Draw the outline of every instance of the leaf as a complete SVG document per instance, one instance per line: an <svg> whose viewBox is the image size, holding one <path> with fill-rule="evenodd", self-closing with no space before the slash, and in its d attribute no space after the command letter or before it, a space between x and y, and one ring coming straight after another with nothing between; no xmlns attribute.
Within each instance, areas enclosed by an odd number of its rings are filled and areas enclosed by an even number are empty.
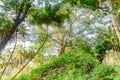
<svg viewBox="0 0 120 80"><path fill-rule="evenodd" d="M2 23L6 21L4 18L0 18L0 23Z"/></svg>
<svg viewBox="0 0 120 80"><path fill-rule="evenodd" d="M114 67L115 73L116 71L119 75L120 73L120 66L116 66Z"/></svg>

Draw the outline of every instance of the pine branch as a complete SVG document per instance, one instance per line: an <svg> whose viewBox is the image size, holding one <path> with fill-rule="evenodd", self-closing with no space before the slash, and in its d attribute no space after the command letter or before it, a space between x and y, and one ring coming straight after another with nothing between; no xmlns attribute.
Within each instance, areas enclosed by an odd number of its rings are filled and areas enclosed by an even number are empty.
<svg viewBox="0 0 120 80"><path fill-rule="evenodd" d="M7 34L5 38L0 42L0 51L1 53L0 54L2 54L2 51L3 49L11 38L17 28L20 24L21 23L22 23L27 15L28 12L30 8L31 7L29 1L26 5L26 7L24 12L23 15L21 15L23 11L23 9L25 5L24 3L25 3L24 0L23 1L23 2L22 2L20 7L18 11L18 13L15 19L14 18L14 23L10 31L9 30L9 34Z"/></svg>

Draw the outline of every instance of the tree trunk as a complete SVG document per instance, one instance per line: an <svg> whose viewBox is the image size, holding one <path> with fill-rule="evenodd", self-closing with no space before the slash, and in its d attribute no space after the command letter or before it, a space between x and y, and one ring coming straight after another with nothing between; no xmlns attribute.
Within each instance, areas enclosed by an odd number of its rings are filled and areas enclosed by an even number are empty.
<svg viewBox="0 0 120 80"><path fill-rule="evenodd" d="M65 35L64 34L60 43L60 54L59 55L61 55L63 53L65 53L65 51L67 39L65 39Z"/></svg>
<svg viewBox="0 0 120 80"><path fill-rule="evenodd" d="M110 7L109 5L110 11L113 11L114 12L110 13L112 21L112 24L115 31L117 35L119 41L120 43L120 32L119 27L120 27L117 19L115 18L116 14L113 10L114 10L114 8L112 4L112 0L108 0Z"/></svg>
<svg viewBox="0 0 120 80"><path fill-rule="evenodd" d="M9 30L9 34L7 34L5 38L0 42L0 54L1 54L3 49L6 45L16 30L19 24L23 21L24 21L25 18L30 7L30 3L29 2L26 4L26 8L24 13L22 14L24 15L21 15L24 7L25 5L24 4L24 0L21 4L20 8L16 17L14 21L14 23L10 31Z"/></svg>
<svg viewBox="0 0 120 80"><path fill-rule="evenodd" d="M18 24L15 23L12 28L8 35L6 35L6 37L1 41L0 46L0 53L2 50L10 39L14 33L18 25Z"/></svg>

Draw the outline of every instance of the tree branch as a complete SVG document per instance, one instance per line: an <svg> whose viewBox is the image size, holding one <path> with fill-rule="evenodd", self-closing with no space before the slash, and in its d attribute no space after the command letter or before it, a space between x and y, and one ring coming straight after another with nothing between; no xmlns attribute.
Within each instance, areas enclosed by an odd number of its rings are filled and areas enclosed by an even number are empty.
<svg viewBox="0 0 120 80"><path fill-rule="evenodd" d="M18 13L15 19L14 18L14 23L10 31L9 30L9 34L7 34L5 38L0 42L0 51L1 53L0 54L2 54L2 51L3 49L11 38L18 26L18 24L19 26L21 22L24 21L24 20L26 16L28 11L29 11L30 7L31 7L29 1L27 5L26 3L25 13L24 11L23 15L21 15L23 10L23 8L25 5L24 6L24 0L23 1L23 2L22 2L20 7L18 11Z"/></svg>
<svg viewBox="0 0 120 80"><path fill-rule="evenodd" d="M8 60L6 65L1 74L0 79L1 79L9 63L12 57L16 47L17 43L17 31L16 33L16 38L14 47L12 52L11 53L11 54Z"/></svg>
<svg viewBox="0 0 120 80"><path fill-rule="evenodd" d="M44 41L41 46L40 46L35 54L36 55L33 55L31 59L19 70L11 80L14 80L19 73L26 67L31 60L33 60L33 59L39 52L45 44L47 40L48 36L48 33Z"/></svg>

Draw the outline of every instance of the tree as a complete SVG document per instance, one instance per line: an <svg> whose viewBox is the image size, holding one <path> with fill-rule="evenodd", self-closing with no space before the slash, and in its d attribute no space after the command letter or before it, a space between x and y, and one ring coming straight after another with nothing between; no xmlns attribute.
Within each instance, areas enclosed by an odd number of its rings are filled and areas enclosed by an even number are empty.
<svg viewBox="0 0 120 80"><path fill-rule="evenodd" d="M24 3L24 1L19 4L20 3L16 4L20 7L20 9L16 8L18 13L16 16L16 17L13 22L12 19L8 20L4 17L6 16L0 16L0 22L3 24L0 24L2 30L0 32L0 40L1 38L0 47L0 51L1 51L12 37L14 35L15 31L17 32L19 28L17 27L24 21L26 17L27 14L28 16L26 21L34 26L38 25L37 26L41 33L42 31L43 32L48 33L47 35L50 39L46 38L44 43L42 44L40 41L44 41L43 39L41 39L42 36L46 37L46 35L47 34L40 33L39 36L40 34L40 40L38 41L40 42L34 41L38 44L39 43L43 46L45 42L46 42L47 40L49 44L52 40L52 42L56 42L56 44L59 44L59 50L60 55L66 52L69 46L71 48L70 50L77 47L78 48L73 50L82 49L83 49L87 51L90 51L90 48L94 46L94 43L99 43L100 41L103 46L104 44L104 47L100 45L97 46L97 49L102 49L97 51L100 53L103 53L101 52L102 50L104 54L106 49L107 50L111 49L111 46L107 48L105 47L108 46L109 42L109 41L102 41L104 40L99 38L102 38L109 36L109 34L105 37L105 36L102 35L106 35L107 31L104 34L101 30L97 31L93 24L98 21L102 22L102 20L97 20L97 18L100 18L101 14L98 14L101 12L97 10L102 10L103 13L108 13L107 15L111 14L113 24L113 28L114 28L118 38L120 40L120 33L118 28L119 25L116 17L119 16L116 12L120 9L118 6L119 2L118 1L114 1L108 0L110 5L112 3L113 3L109 8L111 9L110 12L108 8L108 7L101 6L106 0L63 0L59 0L59 2L54 2L50 0L37 0L40 2L40 6L32 4L33 5L31 9L30 10L30 5L29 0L28 1L26 0ZM39 51L41 48L42 47L38 48L37 50L37 53L31 55L27 54L24 56L29 56L30 59L23 67L13 78L14 79L19 73L34 57ZM97 17L90 19L90 18L92 11L95 12L99 12L96 14L100 15L99 17ZM92 42L90 42L90 34L98 34L100 37L95 40L95 38L91 38ZM83 10L78 11L78 12L72 13L73 12L80 8L82 8L86 11L84 12L81 11ZM80 13L79 14L82 12L85 16L85 19L80 17L84 17L84 16L81 15L79 16L78 17L76 13ZM51 26L58 29L51 31L50 31ZM14 12L13 8L10 8L11 12L13 11ZM41 3L44 3L43 7L41 7ZM32 51L27 51L30 53L34 50L30 50ZM111 38L113 39L117 41L116 38ZM14 3L14 1L11 1L11 3ZM15 4L11 5L9 6L15 6L13 5ZM47 50L43 48L42 46L43 50ZM114 7L118 7L118 9L116 8ZM37 47L35 44L35 48ZM11 27L7 26L10 25ZM115 10L115 11L113 10L114 8ZM2 14L0 14L0 15L4 15ZM112 41L112 40L110 41L111 43ZM18 0L14 0L16 1ZM86 15L87 13L87 17Z"/></svg>
<svg viewBox="0 0 120 80"><path fill-rule="evenodd" d="M14 22L10 30L7 31L4 39L2 39L2 41L0 43L0 53L2 50L8 42L14 33L17 29L18 25L22 22L23 22L30 8L30 2L27 2L27 4L25 4L24 0L21 4L16 17L14 20ZM26 5L25 11L24 9L23 11L23 9L25 5ZM22 16L22 10L23 12L24 10L23 14Z"/></svg>
<svg viewBox="0 0 120 80"><path fill-rule="evenodd" d="M110 13L112 21L112 25L117 35L119 41L120 43L120 27L119 29L120 26L118 22L118 20L115 16L117 15L116 11L113 9L117 9L115 8L119 5L116 5L120 3L119 2L110 0L108 0L110 6L109 6L111 13ZM119 10L119 7L118 8Z"/></svg>

